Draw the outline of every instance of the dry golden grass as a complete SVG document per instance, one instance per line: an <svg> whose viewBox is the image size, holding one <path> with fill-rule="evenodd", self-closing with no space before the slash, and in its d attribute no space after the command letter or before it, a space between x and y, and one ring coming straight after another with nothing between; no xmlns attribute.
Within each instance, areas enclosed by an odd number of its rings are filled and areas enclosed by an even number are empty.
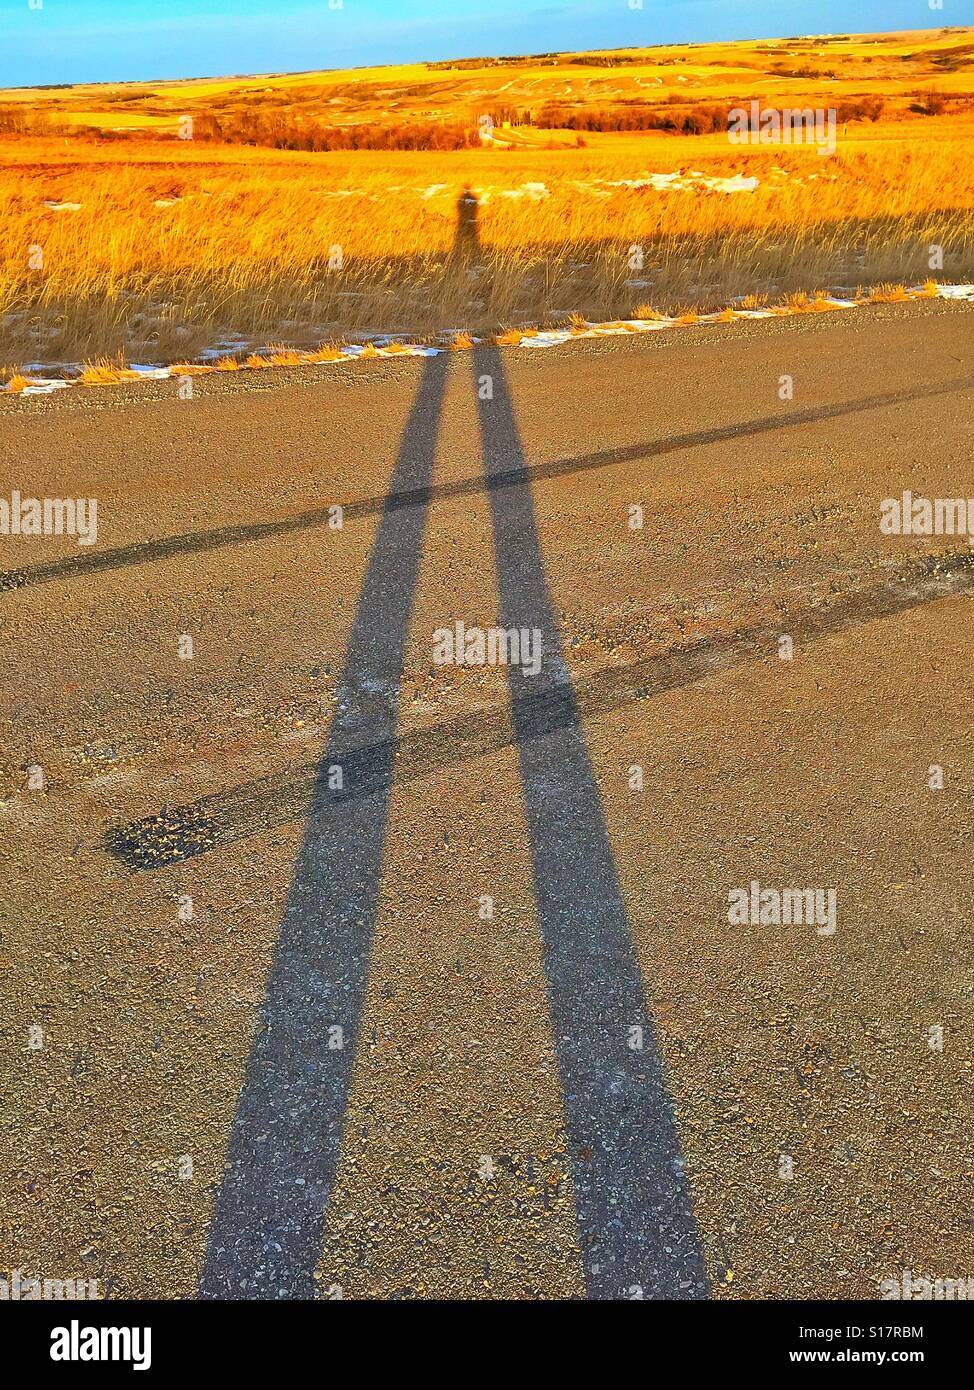
<svg viewBox="0 0 974 1390"><path fill-rule="evenodd" d="M876 286L868 297L868 301L872 303L901 302L909 298L906 286L902 284L895 284L885 283Z"/></svg>
<svg viewBox="0 0 974 1390"><path fill-rule="evenodd" d="M173 375L209 373L219 371L260 370L276 366L297 366L355 360L355 356L341 352L334 344L325 344L313 351L279 350L270 355L250 354L242 361L229 356L208 364L177 363L172 366ZM854 299L857 304L900 302L937 297L938 283L929 279L922 287L909 289L902 285L881 285L868 292L858 288ZM72 378L76 383L89 386L112 385L122 381L139 379L140 373L114 362L86 363L81 372ZM769 313L782 315L836 310L844 307L818 292L811 297L802 291L786 296L782 303L770 306ZM729 306L704 320L692 309L681 312L669 322L688 328L704 322L730 323L740 316L735 308ZM598 331L613 330L636 334L640 331L636 323L618 320L593 325L586 322L569 324L567 331L572 336L585 336L593 327ZM386 343L380 351L373 342L361 346L358 356L369 360L388 355L410 354L410 349L401 343ZM538 336L539 329L504 330L489 339L497 346L516 346L527 338ZM2 389L10 393L20 393L32 384L31 379L8 368L1 372L8 378ZM463 332L447 336L449 349L457 351L472 350L480 341ZM640 317L660 319L667 317L650 310Z"/></svg>
<svg viewBox="0 0 974 1390"><path fill-rule="evenodd" d="M317 350L308 354L307 359L308 363L323 363L344 360L343 355L338 349L328 345L324 345Z"/></svg>
<svg viewBox="0 0 974 1390"><path fill-rule="evenodd" d="M514 101L521 84L554 97L570 82L576 106L630 97L659 77L661 95L705 100L763 91L763 100L807 104L815 93L882 93L896 119L850 123L831 159L808 147L732 147L724 136L591 135L582 149L532 127L500 129L494 144L453 152L357 152L321 154L141 138L107 143L24 136L0 137L0 359L12 362L187 361L238 333L245 341L215 365L234 371L245 354L271 362L363 330L429 335L448 325L500 342L532 325L613 320L628 316L710 312L743 294L748 308L804 291L809 312L829 307L813 287L916 284L928 278L930 245L943 247L943 280L974 278L974 113L965 116L961 98L974 94L974 70L963 53L961 30L942 35L886 36L881 42L820 40L648 51L631 67L515 65L450 72L420 65L348 75L316 74L109 89L72 89L43 100L70 124L99 119L148 131L164 107L176 114L232 105L248 94L372 122L398 106L427 110L431 90L450 116L476 110L475 90ZM755 191L726 193L703 185L667 192L649 186L649 174L678 171L757 177ZM457 196L467 183L480 195L480 254L471 262L453 255ZM936 83L955 105L943 116L910 116L908 102L932 56L947 56ZM787 65L839 71L840 81L790 76ZM39 106L36 93L7 93L4 99ZM643 269L633 270L632 248L641 249Z"/></svg>
<svg viewBox="0 0 974 1390"><path fill-rule="evenodd" d="M287 335L291 345L308 346L357 328L425 334L459 321L472 334L549 320L560 307L593 321L628 314L642 280L658 311L693 297L704 311L736 295L870 281L921 281L928 274L927 247L943 245L948 280L971 274L974 129L946 119L941 142L921 147L892 135L826 161L830 181L803 182L824 163L811 151L714 153L710 139L621 138L614 158L577 151L546 155L485 156L315 156L264 154L249 167L232 160L178 170L183 201L156 209L154 195L175 176L150 162L119 167L80 160L66 172L61 149L56 173L39 156L34 170L8 166L0 172L0 191L8 194L0 244L0 295L4 316L0 350L7 360L73 360L121 352L130 360L184 359L232 332L244 334L257 350ZM661 167L683 167L715 172L751 171L764 181L753 194L661 193L616 189L601 197L602 185ZM451 262L455 196L467 180L489 194L480 216L484 271L472 279ZM499 189L543 182L550 196L538 202L502 198ZM41 201L63 192L82 204L77 212L50 212ZM627 262L632 245L642 246L646 269L635 273ZM25 248L42 248L45 269L31 272ZM328 248L342 246L343 270L328 271ZM449 184L440 195L421 197L433 175ZM774 164L791 171L788 181L768 176ZM385 191L397 178L412 185L394 195ZM352 184L351 197L327 197Z"/></svg>
<svg viewBox="0 0 974 1390"><path fill-rule="evenodd" d="M99 359L92 362L85 362L77 379L78 384L88 386L114 385L125 380L138 379L139 374L125 367L121 362L104 359Z"/></svg>
<svg viewBox="0 0 974 1390"><path fill-rule="evenodd" d="M274 366L286 366L299 365L306 360L306 355L296 351L283 344L271 346L269 362Z"/></svg>
<svg viewBox="0 0 974 1390"><path fill-rule="evenodd" d="M830 301L823 291L817 291L811 296L801 291L785 296L781 307L793 312L802 313L814 313L835 310L838 306Z"/></svg>

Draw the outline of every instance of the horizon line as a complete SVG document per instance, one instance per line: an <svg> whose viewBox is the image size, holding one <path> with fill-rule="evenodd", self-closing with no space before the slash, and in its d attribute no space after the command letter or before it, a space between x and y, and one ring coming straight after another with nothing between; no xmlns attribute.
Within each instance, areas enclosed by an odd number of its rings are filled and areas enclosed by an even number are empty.
<svg viewBox="0 0 974 1390"><path fill-rule="evenodd" d="M193 76L104 79L89 81L25 84L0 87L0 92L39 92L68 90L79 87L141 86L151 84L172 84L235 80L240 81L332 73L355 72L407 67L448 67L455 63L468 63L480 60L500 63L528 58L545 58L586 54L649 53L666 49L723 47L760 42L793 42L802 40L880 37L889 38L918 34L974 32L974 24L936 25L927 28L882 30L870 29L784 35L750 35L731 40L678 41L646 46L638 45L622 45L610 48L561 49L500 54L476 53L443 59L417 59L395 63L357 64L347 66L243 73L204 73Z"/></svg>

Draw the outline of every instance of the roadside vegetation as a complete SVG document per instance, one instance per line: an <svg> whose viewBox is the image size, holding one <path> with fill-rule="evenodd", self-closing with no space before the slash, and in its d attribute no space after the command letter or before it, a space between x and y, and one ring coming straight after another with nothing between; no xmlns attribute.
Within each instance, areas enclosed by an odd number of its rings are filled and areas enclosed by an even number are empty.
<svg viewBox="0 0 974 1390"><path fill-rule="evenodd" d="M447 329L490 334L564 321L573 312L588 320L624 318L646 303L665 313L707 312L749 293L775 296L838 287L974 278L974 43L955 29L938 33L667 49L612 55L549 55L535 59L146 86L9 92L0 104L0 360L13 372L32 362L189 361L206 349L243 357L273 344L302 349L377 333L423 336ZM829 101L839 117L837 148L831 157L810 146L731 145L725 132L728 110L760 93L761 102L810 107ZM457 198L468 185L480 200L475 254L456 254Z"/></svg>

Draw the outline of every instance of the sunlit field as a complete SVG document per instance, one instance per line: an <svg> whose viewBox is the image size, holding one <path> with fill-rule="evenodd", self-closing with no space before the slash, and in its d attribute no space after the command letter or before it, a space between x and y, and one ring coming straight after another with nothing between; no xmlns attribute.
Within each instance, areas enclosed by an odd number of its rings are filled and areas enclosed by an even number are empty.
<svg viewBox="0 0 974 1390"><path fill-rule="evenodd" d="M212 82L1 93L0 361L11 371L27 363L77 363L98 358L167 362L282 343L300 346L379 334L496 333L513 326L626 317L640 308L713 310L751 292L759 295L974 277L974 30L925 34L711 46L449 68L436 66ZM839 109L835 154L807 145L734 145L724 129L692 135L734 104L750 102ZM456 253L457 199L467 185L480 199L476 244ZM435 143L439 133L462 148L276 148L275 143ZM669 120L674 129L579 130L579 126ZM931 264L931 247L942 247L942 266Z"/></svg>

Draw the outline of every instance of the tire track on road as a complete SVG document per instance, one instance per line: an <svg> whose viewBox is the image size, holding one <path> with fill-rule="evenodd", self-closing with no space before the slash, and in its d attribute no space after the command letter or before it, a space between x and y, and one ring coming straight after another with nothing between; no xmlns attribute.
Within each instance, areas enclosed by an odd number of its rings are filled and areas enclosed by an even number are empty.
<svg viewBox="0 0 974 1390"><path fill-rule="evenodd" d="M397 782L418 779L454 762L486 757L515 743L515 721L522 739L542 737L569 725L577 709L585 719L597 718L641 700L652 699L775 652L784 625L799 647L860 624L884 618L974 588L974 552L933 555L899 570L876 586L852 591L831 602L788 617L777 627L761 625L656 655L629 666L608 668L578 681L574 690L558 684L542 691L512 695L512 707L473 711L435 726L376 743L356 743L343 753L344 784L340 791L321 784L318 764L307 764L290 773L270 775L180 806L165 809L106 832L102 846L131 870L146 871L174 864L306 816L312 820L332 814L343 803L382 794L391 786L393 762Z"/></svg>
<svg viewBox="0 0 974 1390"><path fill-rule="evenodd" d="M495 474L398 489L387 495L335 501L324 506L274 520L164 537L103 551L92 551L32 566L0 572L0 593L52 582L74 580L97 573L113 571L328 526L333 507L341 506L346 520L352 520L417 507L425 509L439 502L521 486L525 471L530 481L542 481L644 460L747 437L974 388L974 375L931 386L874 395L851 401L830 404L635 444L513 469L499 469Z"/></svg>

